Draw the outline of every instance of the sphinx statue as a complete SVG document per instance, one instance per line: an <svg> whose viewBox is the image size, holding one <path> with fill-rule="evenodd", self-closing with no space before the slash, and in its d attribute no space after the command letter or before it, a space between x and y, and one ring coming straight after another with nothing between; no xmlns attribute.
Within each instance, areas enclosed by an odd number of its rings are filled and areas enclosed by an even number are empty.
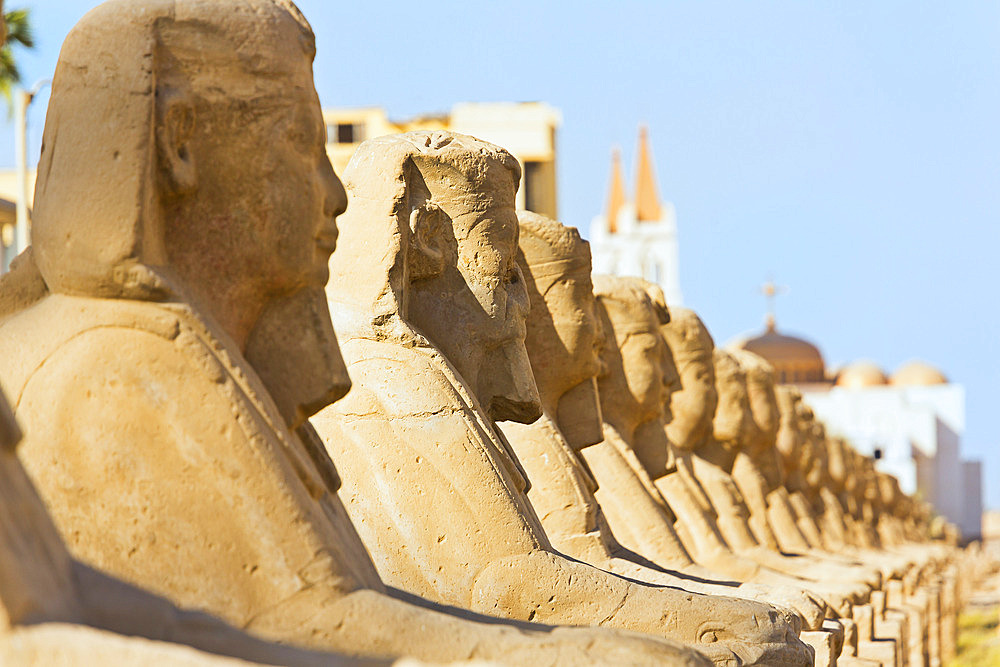
<svg viewBox="0 0 1000 667"><path fill-rule="evenodd" d="M307 651L261 641L205 614L179 609L165 600L103 574L71 558L36 490L17 457L16 444L22 437L5 398L0 392L0 663L16 665L74 664L98 661L114 664L153 663L160 665L217 666L253 663L310 666L368 665L385 664L389 661L357 660L332 654Z"/></svg>
<svg viewBox="0 0 1000 667"><path fill-rule="evenodd" d="M716 349L714 353L716 389L719 398L717 411L713 421L713 434L693 450L692 462L695 476L706 490L719 516L719 527L726 541L735 552L771 568L809 581L808 588L822 595L842 615L849 615L849 603L864 603L872 587L862 579L857 581L858 571L826 561L821 568L815 559L803 557L789 557L758 542L750 528L748 508L731 475L743 434L754 431L755 425L750 408L745 375L738 362L728 351ZM815 510L815 498L811 496L809 508ZM777 546L772 532L766 535ZM809 475L811 481L815 471L810 468Z"/></svg>
<svg viewBox="0 0 1000 667"><path fill-rule="evenodd" d="M782 603L782 597L768 587L712 581L711 574L694 564L676 537L663 508L650 494L651 483L643 486L623 454L605 441L595 378L601 365L598 352L605 340L603 330L595 316L595 297L591 279L589 245L574 229L529 211L519 211L519 262L532 306L527 319L525 342L542 406L542 416L530 425L506 421L499 425L530 479L529 500L555 550L607 571L644 582L675 586L688 591ZM615 465L630 486L625 487L640 496L625 499L632 517L645 511L647 518L635 532L662 533L645 539L667 545L671 551L657 563L622 546L612 534L595 494L600 489L582 455L601 461L597 472L606 480L609 474L617 480ZM728 615L742 614L739 603L730 600ZM615 494L609 496L615 512L621 506Z"/></svg>
<svg viewBox="0 0 1000 667"><path fill-rule="evenodd" d="M202 611L260 638L349 655L446 661L476 658L508 662L705 664L701 656L667 641L595 630L503 623L387 589L337 495L339 476L307 418L350 387L332 326L324 286L346 195L326 156L324 123L312 79L313 31L287 0L237 0L207 3L196 0L113 0L88 13L66 38L54 78L35 197L33 246L0 281L0 378L26 434L20 456L75 560L165 598L178 607Z"/></svg>
<svg viewBox="0 0 1000 667"><path fill-rule="evenodd" d="M808 462L812 454L811 445L807 436L808 422L812 416L811 410L803 403L801 394L796 388L789 386L781 386L776 389L776 394L780 416L778 433L776 439L776 448L780 462L780 482L782 489L781 497L785 499L801 535L811 549L821 549L823 545L822 535L803 492L806 487L805 475L802 468L802 461ZM772 509L780 506L776 504L768 507Z"/></svg>
<svg viewBox="0 0 1000 667"><path fill-rule="evenodd" d="M679 532L697 562L740 579L807 590L822 597L843 615L849 609L850 597L783 570L783 561L759 549L748 524L748 511L728 472L719 465L732 467L735 455L734 434L751 427L745 393L741 397L719 393L714 360L714 342L699 318L689 309L673 308L670 323L662 327L673 372L667 400L666 438L675 449L673 470L649 470L654 482L678 517Z"/></svg>
<svg viewBox="0 0 1000 667"><path fill-rule="evenodd" d="M348 396L318 414L315 425L342 475L345 504L383 579L394 587L444 603L504 617L550 623L593 624L649 633L694 644L714 660L797 664L809 657L783 618L771 607L746 601L748 615L722 621L730 602L669 588L638 584L563 556L554 549L528 498L526 474L494 421L534 422L543 412L525 346L525 318L531 303L517 262L518 222L513 203L521 167L505 150L467 136L442 132L416 132L368 140L358 147L343 175L353 205L340 222L339 252L332 258L328 298L354 386Z"/></svg>
<svg viewBox="0 0 1000 667"><path fill-rule="evenodd" d="M599 383L604 423L603 440L578 452L597 481L596 497L617 548L625 547L625 559L654 565L682 578L673 585L706 592L721 592L716 588L705 588L733 580L694 563L674 531L675 518L646 472L639 456L651 456L664 465L669 453L665 448L660 455L651 446L638 454L631 447L635 431L644 428L644 420L653 420L658 426L663 446L662 424L659 420L663 380L661 373L663 367L658 357L664 349L659 331L660 322L668 317L665 306L655 307L646 292L653 286L640 279L596 276L597 312L605 332ZM822 621L825 606L796 591L755 584L742 583L727 594L747 599L766 600L796 611L808 629L817 628ZM628 575L650 581L648 573ZM548 358L539 345L539 359Z"/></svg>
<svg viewBox="0 0 1000 667"><path fill-rule="evenodd" d="M750 526L757 540L771 549L813 557L819 560L852 567L851 578L860 575L875 589L881 587L881 575L876 569L863 573L857 569L865 567L862 562L843 553L844 522L832 475L834 460L824 458L824 483L820 490L824 506L823 522L826 528L841 536L834 550L812 550L798 528L782 482L781 463L776 444L780 421L774 370L768 362L754 353L744 350L728 350L743 371L752 422L743 432L731 474L750 512Z"/></svg>

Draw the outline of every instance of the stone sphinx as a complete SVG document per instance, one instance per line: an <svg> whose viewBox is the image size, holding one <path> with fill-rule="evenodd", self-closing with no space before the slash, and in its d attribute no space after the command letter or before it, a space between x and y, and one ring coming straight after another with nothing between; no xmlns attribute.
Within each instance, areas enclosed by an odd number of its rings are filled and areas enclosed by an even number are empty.
<svg viewBox="0 0 1000 667"><path fill-rule="evenodd" d="M667 316L661 292L659 308L650 297L651 284L636 278L596 276L594 280L598 315L605 333L599 389L604 423L604 441L580 451L599 484L596 495L616 540L643 559L687 578L697 578L704 582L732 580L694 562L674 531L675 516L656 488L649 472L655 465L665 471L673 457L660 420L664 384L671 376L660 331L661 323ZM812 630L821 624L825 607L798 591L780 587L743 584L731 595L766 600L797 611ZM767 576L754 564L749 565L748 574ZM706 521L704 530L715 530ZM638 451L632 446L641 441Z"/></svg>
<svg viewBox="0 0 1000 667"><path fill-rule="evenodd" d="M844 551L842 543L833 551L812 550L796 524L794 512L789 504L787 492L784 488L780 457L776 446L781 414L778 403L774 369L761 357L746 350L728 350L744 372L752 424L743 433L732 471L733 478L750 511L750 526L759 542L788 553L805 554L836 563L862 568L862 562L837 552ZM840 507L833 485L832 473L827 473L822 491L824 507L831 502ZM824 520L834 528L839 525L839 534L843 533L843 519L824 514ZM866 579L875 589L881 585L881 577L877 571L869 571ZM829 471L834 467L832 459L823 459Z"/></svg>
<svg viewBox="0 0 1000 667"><path fill-rule="evenodd" d="M306 417L348 391L349 383L333 331L323 286L347 197L326 156L323 118L312 80L313 34L301 14L287 1L116 0L91 11L70 33L60 54L48 112L35 199L33 247L0 282L0 377L26 433L21 457L73 556L93 568L162 596L178 606L204 611L259 637L354 655L451 660L478 658L510 662L542 661L589 664L610 662L698 664L702 659L667 642L586 629L552 628L502 623L395 593L385 587L336 494L338 475Z"/></svg>
<svg viewBox="0 0 1000 667"><path fill-rule="evenodd" d="M207 666L236 664L230 658L270 664L295 665L386 665L388 661L356 660L334 655L310 652L260 641L204 614L179 609L167 601L109 577L71 558L42 502L16 455L15 444L22 438L4 396L0 392L0 663L21 665L70 664L107 661L112 664L203 665Z"/></svg>
<svg viewBox="0 0 1000 667"><path fill-rule="evenodd" d="M776 390L776 396L779 408L779 429L776 438L776 448L780 464L780 484L784 490L782 494L787 500L800 534L808 543L809 548L818 549L823 548L823 539L819 527L803 494L806 483L802 463L810 458L812 452L806 433L808 428L807 423L811 418L811 410L803 404L801 394L796 388L789 386L779 386Z"/></svg>
<svg viewBox="0 0 1000 667"><path fill-rule="evenodd" d="M518 224L513 201L521 170L505 150L464 135L438 132L415 132L368 140L359 147L343 175L353 204L340 222L340 249L332 260L328 297L354 386L346 398L324 410L316 419L317 428L343 477L345 505L384 579L392 586L445 603L493 615L551 623L594 624L644 632L689 642L719 661L735 660L796 664L804 659L804 649L777 611L755 602L755 613L723 623L717 613L726 603L683 591L638 584L568 558L555 551L527 496L525 474L494 421L532 422L539 417L541 406L524 343L529 297L517 262Z"/></svg>
<svg viewBox="0 0 1000 667"><path fill-rule="evenodd" d="M726 541L735 552L770 568L806 580L805 587L820 594L842 615L850 615L850 602L865 602L870 589L864 582L853 580L854 571L827 562L819 569L815 560L801 557L789 557L777 551L776 539L770 531L766 535L775 548L769 549L769 543L759 543L750 527L748 508L731 474L744 435L753 432L756 427L751 413L745 374L738 362L729 352L716 349L714 355L715 375L718 406L713 422L713 434L694 448L691 459L695 476L705 489L718 514L720 531Z"/></svg>
<svg viewBox="0 0 1000 667"><path fill-rule="evenodd" d="M644 497L628 499L632 515L640 504L650 512L651 530L663 533L657 539L667 543L673 534L672 524L624 459L609 443L604 443L603 428L595 378L601 365L598 350L604 343L603 329L595 317L595 297L591 279L589 246L574 229L529 211L519 211L519 261L531 302L525 342L543 409L541 417L530 425L506 421L500 426L532 482L528 497L553 546L562 553L608 571L644 582L676 586L689 591L751 599L777 601L773 591L747 585L737 586L706 581L706 573L695 566L674 535L668 568L624 548L612 535L595 495L597 484L582 457L594 448L602 477L615 465L632 480L632 489ZM727 616L743 614L738 603L728 602ZM652 332L657 332L658 322L653 323ZM609 458L602 460L602 449Z"/></svg>
<svg viewBox="0 0 1000 667"><path fill-rule="evenodd" d="M728 466L732 465L735 447L728 444L734 433L749 425L745 399L728 395L719 397L714 359L714 342L698 316L688 309L674 308L671 312L671 322L661 328L669 353L666 359L672 369L666 402L666 439L675 450L673 470L649 470L654 482L678 517L679 532L698 563L736 578L814 592L815 584L771 567L770 557L753 558L761 554L740 552L748 546L753 549L757 546L748 525L748 512L728 474L710 459ZM833 596L834 604L842 608L849 603L840 596ZM723 411L718 423L721 437L716 437L715 420L720 406Z"/></svg>
<svg viewBox="0 0 1000 667"><path fill-rule="evenodd" d="M758 541L771 547L788 552L808 552L808 545L799 533L797 527L792 526L793 536L779 536L780 532L789 528L784 525L772 526L769 515L769 495L781 486L780 461L775 443L779 426L780 415L775 390L774 371L766 361L753 353L743 350L729 350L744 372L751 420L744 429L732 469L732 477L747 504L750 513L749 524Z"/></svg>
<svg viewBox="0 0 1000 667"><path fill-rule="evenodd" d="M787 526L772 527L769 515L769 499L782 502L773 494L780 484L780 465L776 445L780 416L774 381L774 372L768 363L758 356L745 350L726 351L739 366L744 382L737 387L739 393L746 395L750 420L736 440L736 455L731 475L750 511L750 525L759 543L772 551L791 552L825 578L860 581L877 590L881 585L881 574L876 570L867 568L862 562L840 553L843 549L843 540L833 542L834 547L823 550L811 550L793 523L791 527L794 535L793 540L802 545L801 549L780 549L779 531ZM839 527L839 535L843 534L843 522L826 509L830 502L839 509L839 502L829 485L833 481L829 478L827 457L814 457L812 477L818 482L818 497L814 504L819 504L819 517L824 523L824 533L833 532ZM822 446L822 454L826 452L825 441ZM831 540L825 540L828 548Z"/></svg>

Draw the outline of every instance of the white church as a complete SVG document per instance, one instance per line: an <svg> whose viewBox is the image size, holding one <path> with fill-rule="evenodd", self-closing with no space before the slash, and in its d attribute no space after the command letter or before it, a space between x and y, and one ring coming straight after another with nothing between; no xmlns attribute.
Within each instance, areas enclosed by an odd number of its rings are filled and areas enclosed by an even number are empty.
<svg viewBox="0 0 1000 667"><path fill-rule="evenodd" d="M611 181L607 211L592 220L589 236L593 258L593 272L627 276L638 276L662 286L669 305L684 305L679 278L679 257L675 209L671 203L661 201L658 194L646 129L641 127L639 136L635 190L633 199L628 199L618 150L613 153Z"/></svg>

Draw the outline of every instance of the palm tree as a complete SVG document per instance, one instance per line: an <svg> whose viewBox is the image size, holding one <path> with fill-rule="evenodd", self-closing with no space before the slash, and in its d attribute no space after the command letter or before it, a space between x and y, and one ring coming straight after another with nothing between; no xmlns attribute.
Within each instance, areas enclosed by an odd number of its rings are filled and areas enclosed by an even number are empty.
<svg viewBox="0 0 1000 667"><path fill-rule="evenodd" d="M30 23L30 9L14 9L3 14L3 19L6 29L6 42L0 49L0 93L11 103L13 86L21 81L21 75L14 58L13 50L15 46L23 47L29 49L34 47L34 40Z"/></svg>

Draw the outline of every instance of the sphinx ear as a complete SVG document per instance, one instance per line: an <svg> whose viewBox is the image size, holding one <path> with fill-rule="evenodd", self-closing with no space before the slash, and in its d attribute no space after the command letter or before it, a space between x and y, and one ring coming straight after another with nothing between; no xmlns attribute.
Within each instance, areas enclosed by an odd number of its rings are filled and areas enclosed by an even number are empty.
<svg viewBox="0 0 1000 667"><path fill-rule="evenodd" d="M168 99L164 104L156 131L157 152L160 166L174 195L185 195L196 188L196 171L194 157L190 149L190 145L195 123L195 114L191 103L178 99Z"/></svg>
<svg viewBox="0 0 1000 667"><path fill-rule="evenodd" d="M412 209L409 217L410 239L407 254L408 273L410 282L439 275L444 270L445 244L443 232L447 215L430 200Z"/></svg>

